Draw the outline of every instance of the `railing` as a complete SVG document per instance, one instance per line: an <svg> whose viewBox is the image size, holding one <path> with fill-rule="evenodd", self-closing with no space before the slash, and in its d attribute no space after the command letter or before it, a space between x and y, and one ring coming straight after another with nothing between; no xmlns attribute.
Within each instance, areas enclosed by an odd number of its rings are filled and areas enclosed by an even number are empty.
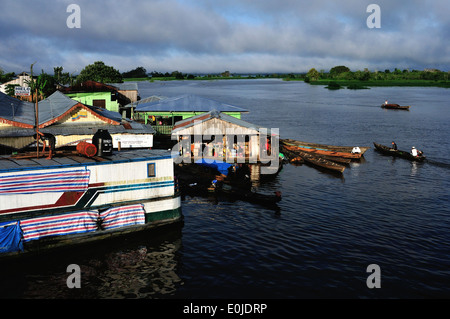
<svg viewBox="0 0 450 319"><path fill-rule="evenodd" d="M156 134L167 135L171 135L173 127L172 125L156 125L151 127L158 133Z"/></svg>

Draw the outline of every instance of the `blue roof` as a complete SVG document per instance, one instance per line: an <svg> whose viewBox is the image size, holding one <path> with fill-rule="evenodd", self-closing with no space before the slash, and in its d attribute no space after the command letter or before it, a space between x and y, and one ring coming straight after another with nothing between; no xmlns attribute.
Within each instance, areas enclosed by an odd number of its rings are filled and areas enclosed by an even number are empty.
<svg viewBox="0 0 450 319"><path fill-rule="evenodd" d="M217 101L194 95L181 95L183 96L172 97L152 102L138 104L135 110L137 112L149 112L153 111L160 112L209 112L213 110L216 110L220 112L248 112L248 110L235 106Z"/></svg>

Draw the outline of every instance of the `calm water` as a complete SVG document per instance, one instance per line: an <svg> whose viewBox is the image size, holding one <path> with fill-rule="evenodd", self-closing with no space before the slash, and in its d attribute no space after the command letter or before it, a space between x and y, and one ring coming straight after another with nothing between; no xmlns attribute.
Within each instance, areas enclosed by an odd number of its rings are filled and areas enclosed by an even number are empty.
<svg viewBox="0 0 450 319"><path fill-rule="evenodd" d="M450 172L450 90L438 88L373 88L369 90L343 90L333 91L299 82L286 82L275 80L231 80L227 81L200 81L139 83L141 98L153 95L174 96L189 93L203 96L248 109L250 113L242 115L244 120L270 128L279 128L281 137L328 144L370 146L362 161L352 163L340 178L307 166L286 165L276 178L257 184L259 192L281 191L280 213L244 202L216 202L202 198L187 198L183 201L184 225L149 235L91 246L87 249L58 254L16 265L0 275L0 297L31 298L284 298L450 298L450 210L449 206ZM423 150L430 161L422 164L383 156L373 150L373 141L388 145L394 139L399 148L409 150L412 145ZM80 265L82 272L82 289L68 289L66 267L73 263ZM366 267L375 263L381 268L381 289L368 289ZM386 98L391 102L412 106L410 111L383 110L379 107Z"/></svg>

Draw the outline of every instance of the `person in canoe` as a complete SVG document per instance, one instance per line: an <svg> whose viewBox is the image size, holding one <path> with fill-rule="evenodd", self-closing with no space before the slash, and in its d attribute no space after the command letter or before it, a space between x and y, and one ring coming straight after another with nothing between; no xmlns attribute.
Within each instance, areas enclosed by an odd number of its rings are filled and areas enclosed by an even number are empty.
<svg viewBox="0 0 450 319"><path fill-rule="evenodd" d="M423 154L423 152L417 149L413 146L411 150L411 155L415 156L416 157L422 156Z"/></svg>
<svg viewBox="0 0 450 319"><path fill-rule="evenodd" d="M386 99L384 103L384 105L387 105L388 104L388 100Z"/></svg>
<svg viewBox="0 0 450 319"><path fill-rule="evenodd" d="M397 146L395 142L394 141L391 143L392 145L391 149L396 150L397 150Z"/></svg>

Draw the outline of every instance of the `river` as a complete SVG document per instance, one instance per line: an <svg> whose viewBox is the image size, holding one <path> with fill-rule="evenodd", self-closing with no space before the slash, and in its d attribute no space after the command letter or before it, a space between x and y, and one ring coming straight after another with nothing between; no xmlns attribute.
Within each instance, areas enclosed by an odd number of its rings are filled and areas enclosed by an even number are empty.
<svg viewBox="0 0 450 319"><path fill-rule="evenodd" d="M304 165L285 165L277 177L257 184L258 191L270 193L279 189L283 196L278 213L247 202L217 202L202 198L186 197L181 204L185 220L182 226L162 230L151 236L139 236L109 243L107 247L99 243L85 250L52 256L3 272L0 279L0 298L138 298L182 299L191 298L254 298L277 299L326 298L450 298L450 138L450 90L441 88L401 87L376 87L365 90L331 90L301 82L262 79L249 80L139 82L140 97L144 98L152 95L171 96L194 94L248 109L241 119L268 128L279 128L281 137L319 143L354 146L371 146L361 161L351 163L341 177ZM429 160L423 164L384 156L375 151L372 142L388 145L393 141L402 149L409 150L413 145L423 151ZM68 289L66 266L77 263L82 268L82 289ZM380 288L368 288L368 278L372 275L367 266L378 265ZM409 111L384 110L380 106L387 98L389 102L412 106Z"/></svg>

